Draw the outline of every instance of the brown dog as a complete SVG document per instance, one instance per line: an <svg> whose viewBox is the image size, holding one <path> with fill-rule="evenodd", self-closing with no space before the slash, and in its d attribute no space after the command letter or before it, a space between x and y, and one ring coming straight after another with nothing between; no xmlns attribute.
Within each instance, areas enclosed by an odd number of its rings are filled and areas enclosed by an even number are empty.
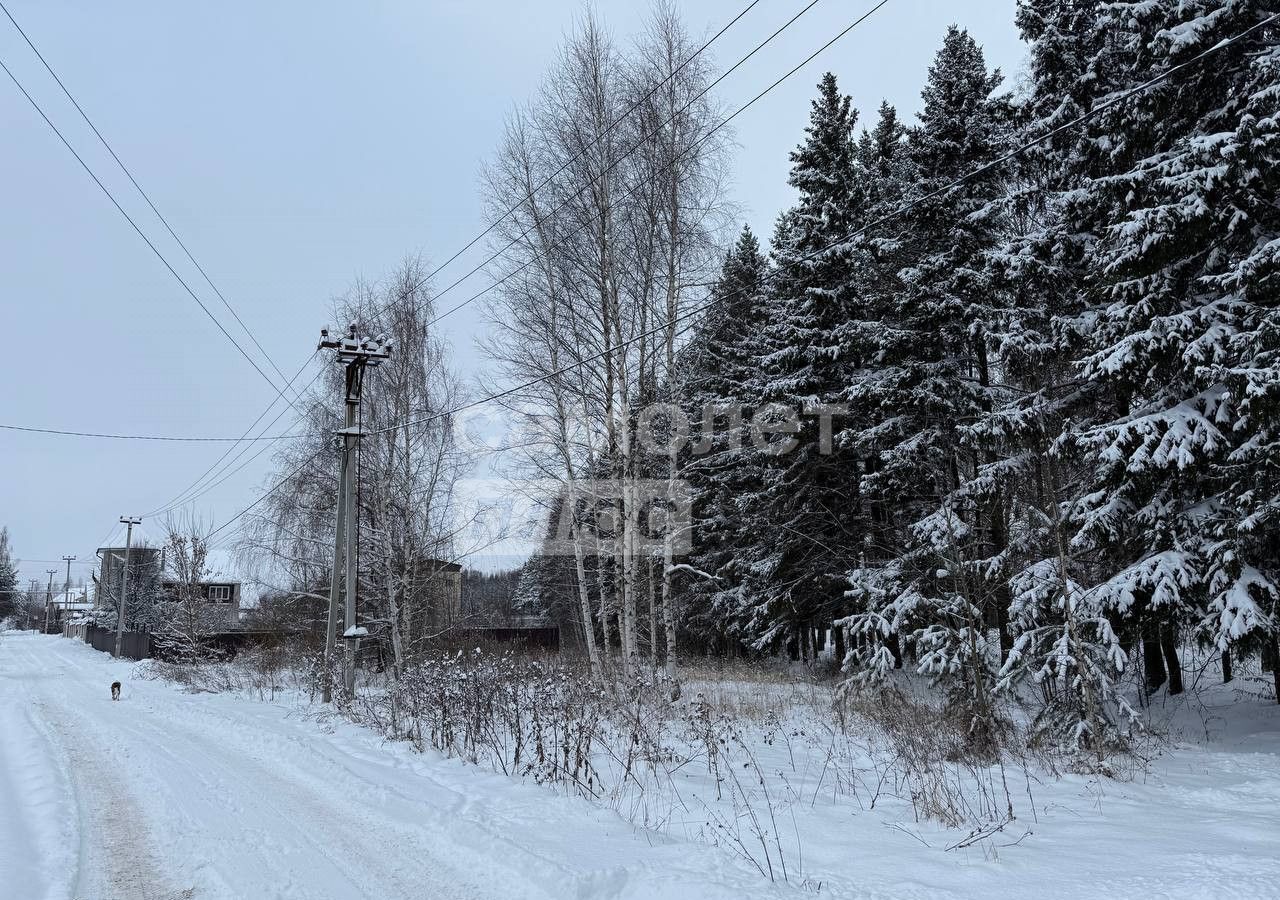
<svg viewBox="0 0 1280 900"><path fill-rule="evenodd" d="M111 684L111 696L113 701L116 701L120 699L121 685L118 681Z"/></svg>

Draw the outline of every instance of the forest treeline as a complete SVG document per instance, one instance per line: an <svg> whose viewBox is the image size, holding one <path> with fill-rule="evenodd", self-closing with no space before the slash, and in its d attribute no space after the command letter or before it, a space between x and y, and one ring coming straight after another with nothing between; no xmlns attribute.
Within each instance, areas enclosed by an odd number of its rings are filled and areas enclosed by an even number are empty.
<svg viewBox="0 0 1280 900"><path fill-rule="evenodd" d="M655 136L637 156L611 122L691 48L677 21L659 14L637 46L618 50L591 20L573 36L540 95L514 118L489 187L514 247L495 311L497 356L514 379L551 375L510 402L542 439L523 453L531 469L564 485L549 521L558 549L532 561L524 591L575 620L591 656L757 651L812 656L828 640L853 686L882 683L904 664L936 678L973 717L976 735L993 728L993 697L1033 685L1045 706L1036 726L1052 741L1099 750L1116 740L1129 710L1116 681L1131 664L1144 665L1148 688L1180 689L1179 647L1197 645L1220 653L1227 678L1233 655L1277 667L1278 481L1280 187L1280 54L1275 2L1021 0L1016 23L1030 50L1024 79L1010 92L963 27L950 27L929 69L914 123L887 104L860 122L856 102L874 108L874 85L845 87L825 74L790 166L797 202L778 217L767 248L745 228L725 256L709 258L728 214L720 195L725 148L696 142L718 115L710 102L682 106L708 76L690 65L648 97ZM644 484L666 480L692 507L654 532ZM545 172L573 170L557 198L532 191Z"/></svg>
<svg viewBox="0 0 1280 900"><path fill-rule="evenodd" d="M979 748L999 734L1001 696L1038 703L1034 729L1046 743L1099 754L1123 742L1134 696L1121 681L1139 669L1149 690L1181 691L1182 659L1190 647L1222 661L1258 660L1280 680L1280 434L1280 205L1280 6L1273 0L1019 0L1015 21L1029 52L1012 88L963 26L949 28L927 72L914 118L878 101L877 86L841 84L834 50L789 163L794 199L765 241L743 228L728 195L734 114L715 98L717 64L669 5L656 5L638 36L622 41L590 14L570 33L531 99L514 110L482 179L492 282L484 295L488 383L470 389L451 371L429 272L413 260L384 283L360 286L335 302L335 317L389 336L398 350L370 381L357 483L360 616L398 674L456 622L438 607L438 566L484 548L473 527L487 514L463 488L477 458L474 442L458 440L456 411L499 403L512 426L500 450L503 493L525 493L542 506L545 540L496 614L553 617L596 672L658 664L676 685L680 655L766 654L833 658L850 690L876 690L910 670L932 678ZM287 478L254 511L241 548L320 623L328 601L334 522L332 437L343 384L329 370L304 434L279 456Z"/></svg>

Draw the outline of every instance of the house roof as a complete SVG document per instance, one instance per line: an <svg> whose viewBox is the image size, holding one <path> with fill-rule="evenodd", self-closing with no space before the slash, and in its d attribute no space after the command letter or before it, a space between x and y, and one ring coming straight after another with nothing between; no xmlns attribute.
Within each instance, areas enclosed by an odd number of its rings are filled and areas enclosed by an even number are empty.
<svg viewBox="0 0 1280 900"><path fill-rule="evenodd" d="M107 553L111 553L122 557L127 551L131 553L153 554L161 552L161 547L152 546L145 544L135 543L130 547L121 546L101 547L97 548L96 554L100 556Z"/></svg>

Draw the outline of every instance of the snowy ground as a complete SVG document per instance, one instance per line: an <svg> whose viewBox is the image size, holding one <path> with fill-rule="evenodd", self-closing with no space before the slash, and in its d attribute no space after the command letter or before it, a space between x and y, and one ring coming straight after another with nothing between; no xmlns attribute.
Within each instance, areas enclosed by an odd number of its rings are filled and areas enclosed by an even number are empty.
<svg viewBox="0 0 1280 900"><path fill-rule="evenodd" d="M876 771L871 760L834 753L815 716L823 698L813 688L774 683L690 683L721 709L768 718L783 708L785 723L767 742L746 738L764 785L737 796L696 764L679 768L666 787L615 800L622 814L655 824L653 831L633 827L613 810L429 753L418 754L343 722L328 727L305 715L296 694L274 704L231 694L189 694L168 683L136 679L137 668L63 638L8 634L0 640L0 894L15 898L328 897L709 897L818 896L896 898L1087 897L1280 898L1280 707L1217 688L1156 710L1155 721L1180 739L1131 782L1009 771L1017 820L990 838L959 848L968 831L916 821L908 796L884 786L873 804ZM745 800L766 823L775 871L785 862L790 885L772 884L755 870L766 850L752 835ZM124 701L109 701L110 681L124 682ZM736 849L730 835L737 822L745 843Z"/></svg>
<svg viewBox="0 0 1280 900"><path fill-rule="evenodd" d="M8 633L0 639L0 894L5 900L176 898L353 898L746 897L772 894L753 872L719 849L680 842L629 826L614 813L451 761L390 748L354 726L326 730L288 708L229 695L187 694L168 683L130 679L134 667L67 638ZM116 679L125 685L122 702L112 703L108 686Z"/></svg>
<svg viewBox="0 0 1280 900"><path fill-rule="evenodd" d="M909 794L912 785L879 780L888 772L882 754L861 752L856 739L832 751L832 730L823 729L812 685L763 682L746 695L741 684L712 681L689 687L723 695L711 700L730 710L745 703L781 720L770 741L751 741L752 771L762 772L764 783L749 799L759 818L777 823L773 865L784 855L790 882L825 896L935 900L978 898L1280 898L1280 705L1244 695L1207 677L1200 691L1169 699L1160 691L1145 714L1147 727L1161 735L1143 746L1155 756L1120 779L1049 773L1032 762L1006 764L1002 777L979 771L1000 814L1008 797L1017 818L991 837L968 842L976 821L953 829L917 819ZM710 794L709 780L693 766L681 771L676 789L690 815L673 814L665 830L680 836L713 837L697 812L718 809L722 822L742 812L743 802L702 803ZM958 792L974 797L978 783L962 764L948 772ZM760 861L763 848L748 844Z"/></svg>

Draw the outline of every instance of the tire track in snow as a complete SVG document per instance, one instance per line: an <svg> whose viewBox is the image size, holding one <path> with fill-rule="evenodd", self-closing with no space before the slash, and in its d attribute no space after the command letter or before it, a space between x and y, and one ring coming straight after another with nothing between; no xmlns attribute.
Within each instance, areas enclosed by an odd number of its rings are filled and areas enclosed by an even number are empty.
<svg viewBox="0 0 1280 900"><path fill-rule="evenodd" d="M69 727L66 713L49 715L45 704L37 699L35 705L44 715L67 760L74 791L81 808L81 831L82 857L75 895L78 900L124 900L178 897L191 893L178 891L168 885L153 851L144 816L135 799L98 748L86 745L82 735Z"/></svg>
<svg viewBox="0 0 1280 900"><path fill-rule="evenodd" d="M133 775L150 782L150 791L167 806L167 831L183 839L210 841L227 848L229 835L238 836L236 871L229 871L210 858L199 869L206 886L218 897L263 896L306 897L317 896L298 882L282 863L298 857L297 839L308 845L307 864L313 881L325 883L325 896L356 898L377 895L364 892L360 877L333 862L340 857L342 844L324 845L303 828L276 786L248 780L236 761L210 750L216 745L206 736L203 741L193 741L169 718L162 726L151 720L156 710L130 690L121 704L124 709L105 723L103 716L95 716L93 724L132 739L121 746L149 748L146 765ZM90 679L95 673L87 660L72 659L71 666L79 677ZM185 788L181 797L172 794L174 784ZM246 794L246 784L253 784L253 791ZM288 834L295 842L281 839Z"/></svg>
<svg viewBox="0 0 1280 900"><path fill-rule="evenodd" d="M75 728L76 714L67 707L64 681L47 676L68 673L74 664L25 681L27 700L35 725L55 748L76 809L78 839L77 862L71 896L77 900L173 900L193 896L189 891L176 891L166 880L153 850L145 819L136 800L120 776L121 768L110 766L111 750L93 744L82 729ZM35 664L31 647L23 647L17 651Z"/></svg>
<svg viewBox="0 0 1280 900"><path fill-rule="evenodd" d="M78 707L81 729L105 744L113 733L126 762L140 747L147 751L133 777L150 782L152 794L185 781L183 797L171 797L166 831L185 832L189 837L223 841L230 831L238 838L236 872L213 865L201 868L202 882L216 896L476 898L492 894L439 858L420 829L400 827L363 813L359 796L344 803L333 787L301 780L288 766L275 768L237 744L217 739L230 733L225 727L199 728L175 714L170 698L182 702L188 696L164 691L160 704L134 690L119 705L94 704L91 694L102 674L90 656L66 655L67 673L90 697ZM158 881L157 866L147 865L134 885L123 871L111 875L121 887L109 897L173 897ZM154 862L154 856L137 830L125 839L139 838L144 846L131 850ZM205 707L192 697L190 716L203 716ZM128 811L139 822L147 813L133 805ZM59 720L67 718L67 709L57 702ZM90 825L95 834L112 822Z"/></svg>
<svg viewBox="0 0 1280 900"><path fill-rule="evenodd" d="M4 677L4 689L0 691L0 815L4 816L0 830L0 870L6 890L25 898L65 898L73 895L83 853L81 818L68 777L64 756L32 704L31 677L12 665L14 642L22 640L20 636L8 638L0 656L0 672Z"/></svg>
<svg viewBox="0 0 1280 900"><path fill-rule="evenodd" d="M547 900L551 897L733 900L780 895L782 887L768 884L723 852L646 833L595 806L455 763L388 748L359 729L342 723L328 736L312 721L293 721L289 709L227 695L185 694L171 683L138 679L132 667L71 640L44 637L32 641L18 675L40 681L44 716L59 718L84 746L102 753L98 764L124 780L146 828L136 834L168 883L194 887L197 900L371 898ZM125 682L123 702L107 700L111 680ZM101 839L95 832L85 838L90 852ZM153 887L125 884L143 896ZM85 900L116 900L120 897L91 896Z"/></svg>

